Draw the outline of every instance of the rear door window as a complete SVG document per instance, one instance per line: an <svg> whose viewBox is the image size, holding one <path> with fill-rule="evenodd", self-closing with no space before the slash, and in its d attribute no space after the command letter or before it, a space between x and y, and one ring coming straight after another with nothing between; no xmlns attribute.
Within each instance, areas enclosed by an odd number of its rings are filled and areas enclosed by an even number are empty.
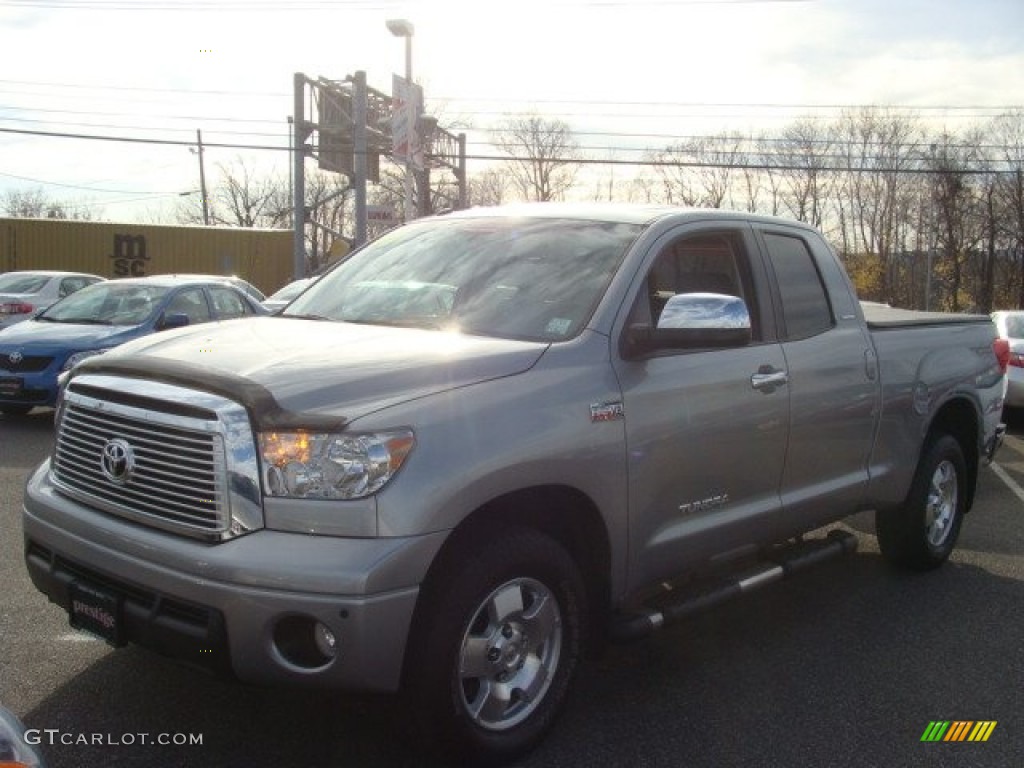
<svg viewBox="0 0 1024 768"><path fill-rule="evenodd" d="M834 320L826 289L812 255L805 242L801 238L773 233L764 233L770 263L776 275L781 302L786 337L791 340L814 336L832 328Z"/></svg>
<svg viewBox="0 0 1024 768"><path fill-rule="evenodd" d="M210 286L208 289L215 312L216 318L221 320L239 317L250 314L241 296L235 290L225 287Z"/></svg>

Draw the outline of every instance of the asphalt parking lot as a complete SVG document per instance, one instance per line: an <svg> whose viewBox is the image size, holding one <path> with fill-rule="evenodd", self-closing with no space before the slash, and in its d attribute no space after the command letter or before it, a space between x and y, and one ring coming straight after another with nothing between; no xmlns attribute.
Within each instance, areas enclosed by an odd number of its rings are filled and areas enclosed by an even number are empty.
<svg viewBox="0 0 1024 768"><path fill-rule="evenodd" d="M644 642L611 648L602 659L584 665L575 697L548 740L520 766L1019 766L1024 752L1024 649L1020 617L1024 594L1024 421L1016 421L995 469L985 469L975 508L966 521L953 560L936 573L910 574L892 570L880 559L867 515L848 521L860 544L857 554L824 565L668 629ZM38 411L24 419L0 419L0 702L39 733L50 768L173 766L346 766L372 768L425 765L420 756L403 746L388 698L249 688L215 679L133 647L116 651L68 627L65 615L32 588L24 571L19 514L22 482L49 450L52 412ZM995 721L988 741L927 743L920 740L930 722L937 721Z"/></svg>

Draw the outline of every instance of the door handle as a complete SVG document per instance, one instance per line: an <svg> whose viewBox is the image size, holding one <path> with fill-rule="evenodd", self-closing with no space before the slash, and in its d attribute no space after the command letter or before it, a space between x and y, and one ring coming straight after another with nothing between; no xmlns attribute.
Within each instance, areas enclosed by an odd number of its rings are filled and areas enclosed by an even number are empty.
<svg viewBox="0 0 1024 768"><path fill-rule="evenodd" d="M788 371L776 369L773 366L767 365L759 368L758 372L752 375L750 380L752 388L767 394L774 392L776 388L780 387L788 383Z"/></svg>

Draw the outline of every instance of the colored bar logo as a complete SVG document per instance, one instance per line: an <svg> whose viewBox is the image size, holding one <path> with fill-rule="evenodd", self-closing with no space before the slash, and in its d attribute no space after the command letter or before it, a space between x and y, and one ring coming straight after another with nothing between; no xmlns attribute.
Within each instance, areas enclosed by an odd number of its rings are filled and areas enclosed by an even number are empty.
<svg viewBox="0 0 1024 768"><path fill-rule="evenodd" d="M928 725L920 739L923 742L961 742L965 741L976 742L988 741L998 721L931 721Z"/></svg>

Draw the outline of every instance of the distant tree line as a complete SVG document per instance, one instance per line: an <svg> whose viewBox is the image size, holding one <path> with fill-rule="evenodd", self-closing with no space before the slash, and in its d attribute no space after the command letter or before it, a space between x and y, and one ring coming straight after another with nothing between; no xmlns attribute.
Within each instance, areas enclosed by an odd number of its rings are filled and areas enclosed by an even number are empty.
<svg viewBox="0 0 1024 768"><path fill-rule="evenodd" d="M995 308L1024 307L1024 112L1009 113L962 134L928 129L919 117L883 108L865 108L846 112L832 123L807 119L794 122L775 135L747 136L729 133L678 142L648 155L652 170L635 180L633 194L640 199L688 205L730 208L795 218L823 229L839 251L862 297L905 307L987 312Z"/></svg>
<svg viewBox="0 0 1024 768"><path fill-rule="evenodd" d="M38 218L84 220L92 220L95 215L88 203L60 201L51 198L40 188L24 190L12 190L5 192L0 200L0 208L5 216L15 218Z"/></svg>
<svg viewBox="0 0 1024 768"><path fill-rule="evenodd" d="M614 199L733 209L795 218L821 228L837 248L862 297L910 308L987 312L995 308L1024 307L1024 111L1011 112L964 132L936 130L907 109L857 108L829 120L799 119L774 132L751 135L732 132L681 139L646 152L634 177L614 186L616 166L588 156L567 122L534 114L508 119L493 129L494 160L468 176L469 205L494 205L515 200ZM211 225L279 228L292 226L292 199L287 175L257 173L242 157L221 166L206 201ZM311 170L306 178L307 242L311 270L327 262L334 239L354 232L353 191L346 176ZM38 192L9 193L0 201L7 216L90 218L88 207L55 202ZM455 207L459 192L450 171L435 171L414 185L416 211L437 212ZM369 203L403 211L403 168L384 162L379 183L369 189ZM202 201L195 195L181 199L172 216L177 224L203 224ZM608 175L587 191L579 170L586 164Z"/></svg>

